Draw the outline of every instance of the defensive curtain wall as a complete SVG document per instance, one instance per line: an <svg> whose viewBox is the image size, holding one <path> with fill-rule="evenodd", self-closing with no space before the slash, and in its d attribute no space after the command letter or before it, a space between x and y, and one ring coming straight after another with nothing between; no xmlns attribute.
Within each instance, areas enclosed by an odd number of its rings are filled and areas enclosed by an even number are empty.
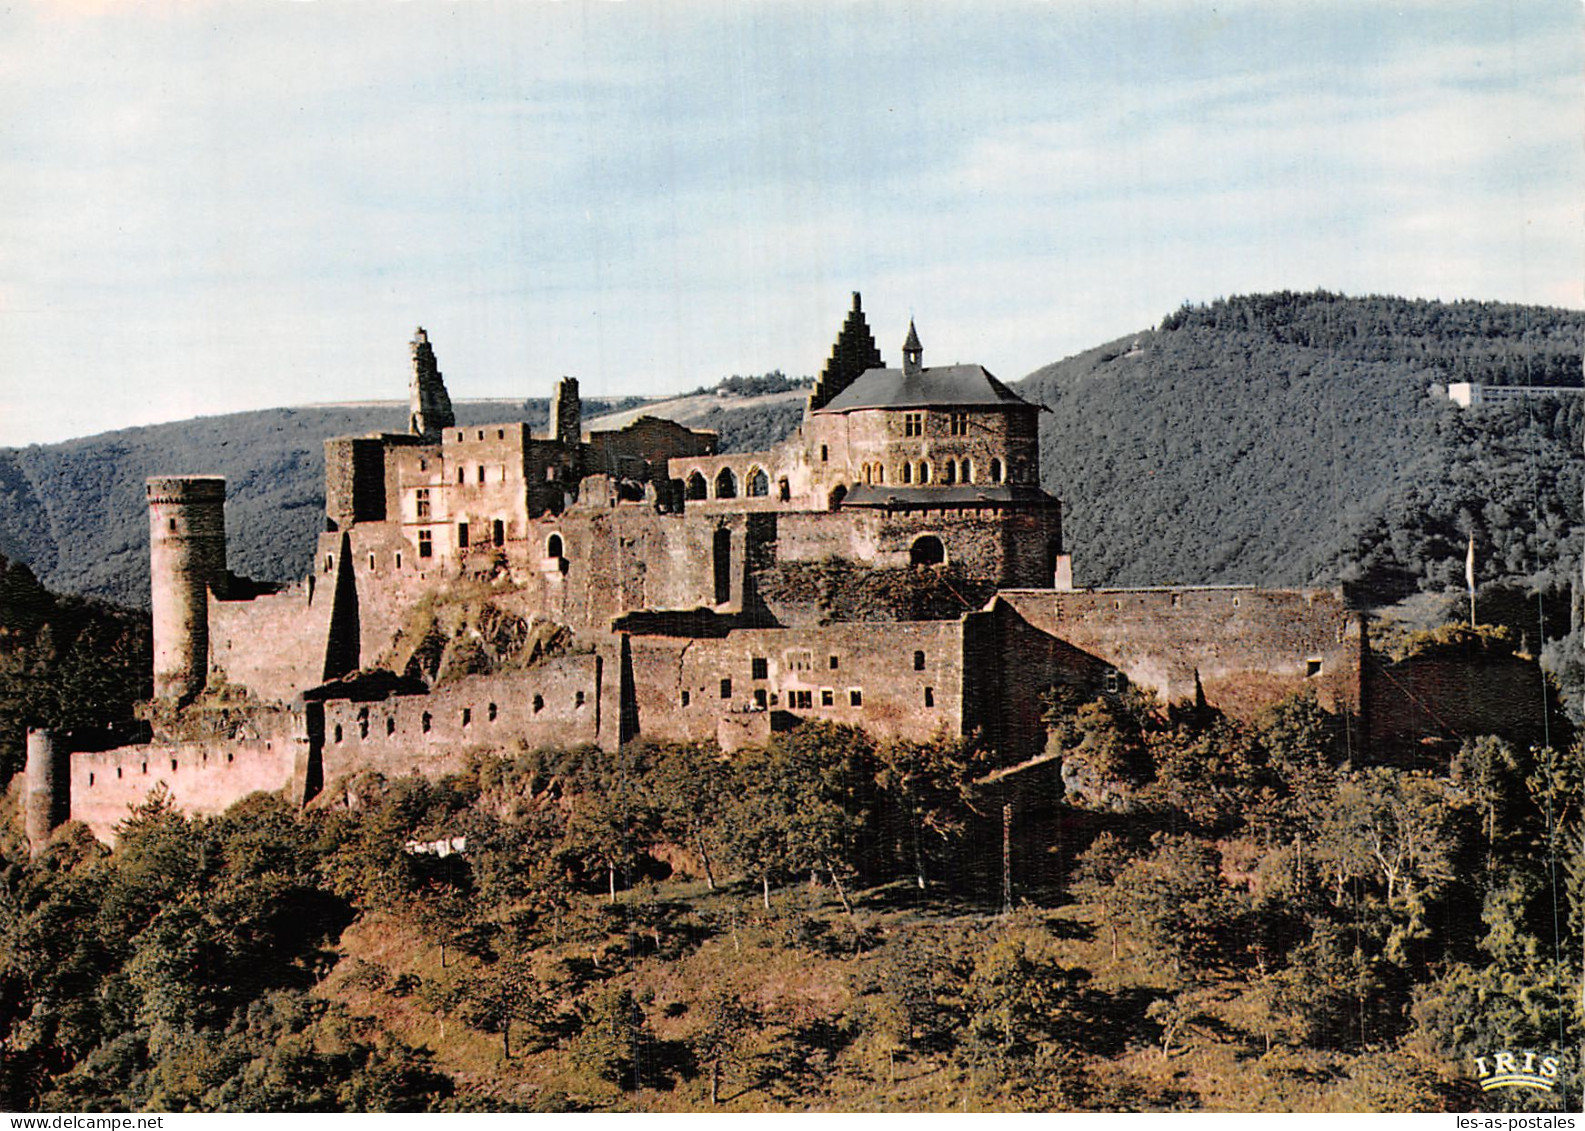
<svg viewBox="0 0 1585 1131"><path fill-rule="evenodd" d="M326 522L311 575L287 586L254 585L226 569L223 479L164 475L148 482L155 649L154 742L72 755L42 732L30 740L24 792L27 828L35 849L69 813L106 838L132 805L160 786L187 812L216 812L253 790L282 791L300 803L355 773L442 773L461 768L472 752L588 742L609 749L633 738L717 742L727 752L813 718L862 726L879 739L977 734L1008 764L1042 752L1044 692L1060 684L1090 695L1120 694L1132 683L1173 702L1196 694L1237 716L1307 687L1333 710L1368 718L1367 733L1384 745L1512 724L1516 713L1482 689L1518 687L1536 671L1523 663L1476 687L1457 663L1412 669L1371 660L1359 622L1336 591L1193 588L1073 590L1058 501L1038 486L1038 411L977 365L926 368L911 326L900 369L885 369L856 298L798 432L769 452L718 455L715 436L647 417L620 431L582 432L576 381L557 383L549 434L536 437L523 423L457 428L427 334L415 336L411 432L334 439L326 444ZM442 630L442 611L481 607L557 635L556 648L457 672L411 666L417 644ZM444 631L475 630L455 617Z"/></svg>

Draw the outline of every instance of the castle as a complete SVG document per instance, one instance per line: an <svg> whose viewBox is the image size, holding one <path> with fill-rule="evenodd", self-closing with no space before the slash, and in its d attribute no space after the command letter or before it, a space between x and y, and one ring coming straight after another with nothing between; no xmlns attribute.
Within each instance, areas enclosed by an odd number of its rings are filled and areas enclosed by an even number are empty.
<svg viewBox="0 0 1585 1131"><path fill-rule="evenodd" d="M611 750L634 738L714 742L729 752L812 718L856 725L883 739L974 735L1009 765L1043 750L1042 693L1062 684L1094 697L1139 684L1168 701L1202 693L1211 704L1240 715L1308 685L1326 706L1358 721L1369 697L1366 632L1338 591L1211 587L1075 589L1057 501L1040 486L1038 408L977 365L930 366L911 323L898 368L885 367L856 295L797 431L770 451L720 454L715 435L646 416L616 431L583 431L577 381L557 383L545 436L520 423L459 427L431 344L421 328L413 338L409 430L326 441L325 523L310 575L285 587L251 582L227 571L223 479L167 475L148 480L155 682L150 742L74 753L47 731L29 733L24 813L35 850L67 818L84 821L101 839L158 785L186 812L216 812L253 790L283 791L301 804L361 772L437 774L460 768L472 752L589 743Z"/></svg>

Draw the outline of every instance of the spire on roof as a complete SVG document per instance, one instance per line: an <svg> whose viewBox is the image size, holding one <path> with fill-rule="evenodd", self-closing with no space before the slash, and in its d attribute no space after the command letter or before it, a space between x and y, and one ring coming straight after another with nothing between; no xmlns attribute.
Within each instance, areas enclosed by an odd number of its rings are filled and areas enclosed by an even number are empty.
<svg viewBox="0 0 1585 1131"><path fill-rule="evenodd" d="M868 369L882 368L884 364L862 311L860 293L856 291L852 293L852 305L825 367L810 396L809 411L818 410L841 393Z"/></svg>
<svg viewBox="0 0 1585 1131"><path fill-rule="evenodd" d="M908 335L903 346L903 369L905 378L918 375L922 368L922 347L913 321L911 318Z"/></svg>

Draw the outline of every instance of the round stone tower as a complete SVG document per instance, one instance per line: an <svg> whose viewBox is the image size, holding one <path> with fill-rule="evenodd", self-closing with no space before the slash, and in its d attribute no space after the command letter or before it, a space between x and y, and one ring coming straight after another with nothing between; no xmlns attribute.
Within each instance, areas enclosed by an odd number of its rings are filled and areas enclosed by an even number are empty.
<svg viewBox="0 0 1585 1131"><path fill-rule="evenodd" d="M24 825L32 856L42 853L52 831L67 820L70 814L70 770L69 753L63 744L58 744L52 732L44 729L30 729L27 734L25 772Z"/></svg>
<svg viewBox="0 0 1585 1131"><path fill-rule="evenodd" d="M217 477L161 476L147 479L150 526L150 557L155 697L186 702L206 686L208 667L208 595L211 587L220 587L226 575L226 545L224 519L225 479Z"/></svg>

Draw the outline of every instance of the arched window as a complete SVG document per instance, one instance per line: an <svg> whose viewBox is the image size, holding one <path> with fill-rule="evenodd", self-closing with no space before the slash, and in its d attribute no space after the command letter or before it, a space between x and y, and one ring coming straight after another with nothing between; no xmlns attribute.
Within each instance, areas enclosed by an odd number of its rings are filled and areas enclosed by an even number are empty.
<svg viewBox="0 0 1585 1131"><path fill-rule="evenodd" d="M970 460L966 459L962 461L960 468L960 478L963 483L967 484L973 482L973 477L972 464Z"/></svg>
<svg viewBox="0 0 1585 1131"><path fill-rule="evenodd" d="M546 547L546 557L551 558L564 558L564 545L562 537L559 533L552 533L547 540Z"/></svg>
<svg viewBox="0 0 1585 1131"><path fill-rule="evenodd" d="M737 494L737 481L730 468L722 468L715 480L715 498L720 499L726 499L735 498Z"/></svg>
<svg viewBox="0 0 1585 1131"><path fill-rule="evenodd" d="M865 463L862 468L863 483L868 484L872 483L873 469L871 464Z"/></svg>
<svg viewBox="0 0 1585 1131"><path fill-rule="evenodd" d="M830 510L834 511L839 509L847 493L847 488L843 484L839 484L830 491L828 498L828 505Z"/></svg>
<svg viewBox="0 0 1585 1131"><path fill-rule="evenodd" d="M779 501L784 502L790 501L790 485L787 477L781 477L778 481L778 495Z"/></svg>
<svg viewBox="0 0 1585 1131"><path fill-rule="evenodd" d="M881 464L875 464L876 474L876 484L884 484L885 482L884 466Z"/></svg>
<svg viewBox="0 0 1585 1131"><path fill-rule="evenodd" d="M944 546L940 539L932 535L921 536L914 542L910 550L910 565L915 566L930 566L943 564L945 560Z"/></svg>
<svg viewBox="0 0 1585 1131"><path fill-rule="evenodd" d="M760 467L753 467L749 472L746 481L746 494L750 497L767 497L769 493L769 482L766 474Z"/></svg>
<svg viewBox="0 0 1585 1131"><path fill-rule="evenodd" d="M707 498L707 483L701 472L695 470L689 476L687 480L685 497L689 500L703 500Z"/></svg>
<svg viewBox="0 0 1585 1131"><path fill-rule="evenodd" d="M994 483L1000 483L1002 480L1002 465L1000 460L993 458L990 464L990 480Z"/></svg>
<svg viewBox="0 0 1585 1131"><path fill-rule="evenodd" d="M943 472L943 482L947 485L953 485L957 479L957 467L956 462L950 459L946 461Z"/></svg>
<svg viewBox="0 0 1585 1131"><path fill-rule="evenodd" d="M921 485L930 483L931 473L931 464L927 461L921 461L919 465L918 476L918 481Z"/></svg>
<svg viewBox="0 0 1585 1131"><path fill-rule="evenodd" d="M902 467L902 483L909 484L912 482L912 465L905 461Z"/></svg>

